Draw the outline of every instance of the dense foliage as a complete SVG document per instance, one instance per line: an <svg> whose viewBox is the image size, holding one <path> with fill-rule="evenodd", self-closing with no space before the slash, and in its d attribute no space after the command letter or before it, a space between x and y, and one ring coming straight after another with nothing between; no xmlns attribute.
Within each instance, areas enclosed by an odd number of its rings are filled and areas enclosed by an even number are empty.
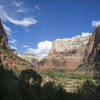
<svg viewBox="0 0 100 100"><path fill-rule="evenodd" d="M42 78L37 72L31 69L25 70L22 71L19 76L17 76L11 71L3 69L2 65L1 67L0 65L0 100L91 100L100 100L100 85L98 85L98 86L93 83L89 81L87 81L80 87L76 93L67 93L65 89L60 85L57 85L53 82L48 82L44 84L41 87Z"/></svg>

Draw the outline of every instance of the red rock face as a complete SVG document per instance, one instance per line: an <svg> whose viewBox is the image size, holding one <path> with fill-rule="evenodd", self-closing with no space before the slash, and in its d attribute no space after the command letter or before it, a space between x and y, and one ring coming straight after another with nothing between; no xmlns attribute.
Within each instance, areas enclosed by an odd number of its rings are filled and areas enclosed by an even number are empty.
<svg viewBox="0 0 100 100"><path fill-rule="evenodd" d="M10 49L10 47L8 45L8 38L6 34L2 25L1 20L0 21L0 48L5 49Z"/></svg>
<svg viewBox="0 0 100 100"><path fill-rule="evenodd" d="M40 61L38 67L40 69L63 69L61 70L66 69L70 70L75 69L79 66L83 64L83 57L78 57L72 56L74 57L59 57L61 58L57 57L52 57L46 58Z"/></svg>
<svg viewBox="0 0 100 100"><path fill-rule="evenodd" d="M9 46L8 45L8 38L6 34L2 25L1 20L0 21L0 65L1 65L6 68L8 68L22 70L28 69L32 66L31 63L28 62L22 59L17 56L17 52L15 50L11 50Z"/></svg>
<svg viewBox="0 0 100 100"><path fill-rule="evenodd" d="M100 62L100 26L98 26L91 36L88 44L85 52L84 63L94 64Z"/></svg>

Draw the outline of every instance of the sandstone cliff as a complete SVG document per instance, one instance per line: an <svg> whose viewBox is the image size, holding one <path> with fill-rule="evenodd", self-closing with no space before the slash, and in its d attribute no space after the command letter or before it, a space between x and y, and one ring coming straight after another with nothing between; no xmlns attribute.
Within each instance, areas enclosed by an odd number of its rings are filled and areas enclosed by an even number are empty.
<svg viewBox="0 0 100 100"><path fill-rule="evenodd" d="M86 36L84 37L76 37L70 38L60 39L56 39L53 44L52 48L49 52L48 56L45 59L41 60L38 66L38 68L44 68L42 69L48 68L53 69L51 68L56 69L75 69L79 66L83 64L83 61L86 47L88 43L89 39L90 36Z"/></svg>
<svg viewBox="0 0 100 100"><path fill-rule="evenodd" d="M6 68L15 69L22 70L27 69L32 67L32 64L25 60L24 60L17 56L17 52L15 50L11 50L9 46L8 45L8 39L7 34L6 34L2 25L1 20L0 21L0 65L2 65Z"/></svg>
<svg viewBox="0 0 100 100"><path fill-rule="evenodd" d="M95 64L95 63L99 63L100 61L100 26L98 26L94 31L91 36L88 44L87 47L85 54L84 63Z"/></svg>
<svg viewBox="0 0 100 100"><path fill-rule="evenodd" d="M1 22L1 18L0 20L0 48L6 49L10 49L10 47L8 45L8 38L5 32Z"/></svg>

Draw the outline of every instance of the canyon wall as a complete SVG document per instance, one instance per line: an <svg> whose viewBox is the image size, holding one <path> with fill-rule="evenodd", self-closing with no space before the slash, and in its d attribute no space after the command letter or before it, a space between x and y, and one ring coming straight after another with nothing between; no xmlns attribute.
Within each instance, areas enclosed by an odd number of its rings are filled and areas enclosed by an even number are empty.
<svg viewBox="0 0 100 100"><path fill-rule="evenodd" d="M1 22L1 18L0 20L0 48L6 49L10 49L10 47L8 45L8 39L7 35L4 30L3 26Z"/></svg>
<svg viewBox="0 0 100 100"><path fill-rule="evenodd" d="M52 48L49 52L48 56L44 59L40 61L37 67L43 69L66 69L70 70L75 69L79 66L83 64L84 56L87 45L89 41L90 35L86 36L82 37L83 36L78 37L68 38L60 39L56 39L53 44Z"/></svg>
<svg viewBox="0 0 100 100"><path fill-rule="evenodd" d="M86 49L85 54L84 62L87 63L92 64L99 63L100 61L100 26L98 26L94 31L91 36L88 44Z"/></svg>

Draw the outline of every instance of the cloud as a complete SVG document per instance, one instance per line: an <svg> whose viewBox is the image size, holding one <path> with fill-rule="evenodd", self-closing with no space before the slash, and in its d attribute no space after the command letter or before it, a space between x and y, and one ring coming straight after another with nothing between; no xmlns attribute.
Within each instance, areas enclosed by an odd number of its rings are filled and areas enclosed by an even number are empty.
<svg viewBox="0 0 100 100"><path fill-rule="evenodd" d="M11 39L13 40L9 40L9 43L15 44L17 41L16 39Z"/></svg>
<svg viewBox="0 0 100 100"><path fill-rule="evenodd" d="M17 50L18 48L14 46L10 46L11 48L12 49Z"/></svg>
<svg viewBox="0 0 100 100"><path fill-rule="evenodd" d="M12 22L12 23L17 25L28 26L33 24L37 24L35 23L38 21L33 18L31 18L27 17L22 20L15 20L9 17L7 17L8 21Z"/></svg>
<svg viewBox="0 0 100 100"><path fill-rule="evenodd" d="M26 13L27 11L23 9L18 9L20 10L16 10L16 12L21 13Z"/></svg>
<svg viewBox="0 0 100 100"><path fill-rule="evenodd" d="M23 2L14 2L14 4L18 7L22 6Z"/></svg>
<svg viewBox="0 0 100 100"><path fill-rule="evenodd" d="M78 37L85 37L92 34L93 33L87 32L82 32L82 34L80 35L78 35L71 38Z"/></svg>
<svg viewBox="0 0 100 100"><path fill-rule="evenodd" d="M36 4L35 9L40 10L40 7L37 5Z"/></svg>
<svg viewBox="0 0 100 100"><path fill-rule="evenodd" d="M86 32L82 32L82 35L80 36L84 37L92 34L93 33Z"/></svg>
<svg viewBox="0 0 100 100"><path fill-rule="evenodd" d="M28 47L30 46L26 45L21 46L24 48L30 48Z"/></svg>
<svg viewBox="0 0 100 100"><path fill-rule="evenodd" d="M10 17L4 10L2 5L0 5L0 15L1 19L5 20L3 21L8 21L16 25L27 26L32 25L37 23L37 20L33 18L29 17L24 17L23 20L17 20Z"/></svg>
<svg viewBox="0 0 100 100"><path fill-rule="evenodd" d="M96 26L96 27L100 25L100 20L96 21L94 21L96 20L92 21L92 26Z"/></svg>
<svg viewBox="0 0 100 100"><path fill-rule="evenodd" d="M9 28L11 27L9 27L4 24L3 25L3 26L5 30L8 35L11 35L12 30Z"/></svg>
<svg viewBox="0 0 100 100"><path fill-rule="evenodd" d="M50 50L52 46L52 42L50 41L42 41L44 42L39 42L37 46L37 49L32 48L28 48L25 53L32 54L33 54L37 56L41 56L39 57L43 58L48 55L48 51Z"/></svg>

